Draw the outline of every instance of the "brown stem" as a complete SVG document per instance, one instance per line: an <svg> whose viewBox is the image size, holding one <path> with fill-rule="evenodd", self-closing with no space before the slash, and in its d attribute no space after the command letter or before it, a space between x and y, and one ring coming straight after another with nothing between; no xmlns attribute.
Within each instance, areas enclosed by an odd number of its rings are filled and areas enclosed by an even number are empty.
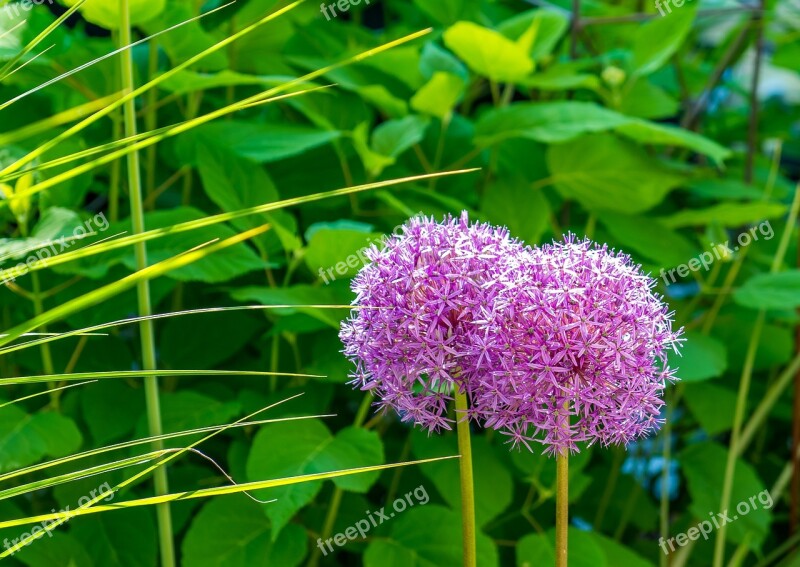
<svg viewBox="0 0 800 567"><path fill-rule="evenodd" d="M755 58L754 62L750 93L750 101L748 131L748 149L745 167L745 180L748 184L752 182L754 162L758 141L759 107L758 90L764 45L763 30L763 20L760 12L753 12L752 19L752 26L755 31ZM763 11L765 0L760 0L759 4Z"/></svg>
<svg viewBox="0 0 800 567"><path fill-rule="evenodd" d="M710 94L719 81L722 75L739 52L747 39L750 31L750 26L745 26L730 45L723 56L719 61L713 71L707 83L693 107L688 111L681 121L680 126L685 129L693 129L695 125L696 120L704 109Z"/></svg>

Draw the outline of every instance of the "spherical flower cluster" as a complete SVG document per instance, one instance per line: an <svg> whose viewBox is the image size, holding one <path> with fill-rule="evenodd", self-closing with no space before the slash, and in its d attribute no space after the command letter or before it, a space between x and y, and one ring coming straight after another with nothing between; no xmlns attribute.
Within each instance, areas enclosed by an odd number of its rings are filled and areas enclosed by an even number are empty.
<svg viewBox="0 0 800 567"><path fill-rule="evenodd" d="M352 287L356 294L355 305L359 307L343 325L340 334L345 347L344 352L356 365L352 382L365 390L373 391L381 407L395 409L402 418L433 431L451 426L446 414L453 387L466 388L469 396L469 385L475 383L472 370L464 366L463 359L470 351L476 326L475 320L493 300L493 294L503 289L525 261L529 250L510 236L507 231L484 224L470 224L465 212L460 218L447 217L441 224L431 218L417 217L410 220L399 235L390 238L382 250L373 245L365 254L369 262L355 278Z"/></svg>
<svg viewBox="0 0 800 567"><path fill-rule="evenodd" d="M579 450L577 443L625 444L658 428L662 391L675 372L667 366L667 351L678 346L681 332L673 332L671 316L661 298L653 293L655 282L625 255L570 236L562 243L532 249L511 238L506 230L469 222L465 213L458 219L447 217L441 224L426 218L413 219L381 249L373 246L366 255L371 262L353 280L357 308L340 330L345 354L357 364L352 383L377 395L379 407L395 409L403 419L433 430L451 427L445 413L455 387L468 394L470 419L508 434L512 443L530 448L529 441L540 440L548 454Z"/></svg>
<svg viewBox="0 0 800 567"><path fill-rule="evenodd" d="M540 440L548 453L578 450L577 443L625 444L660 427L661 394L667 382L674 379L674 370L667 365L667 351L679 347L680 331L673 333L671 315L661 298L652 292L656 282L641 272L628 256L571 236L562 243L536 249L513 283L496 295L491 314L483 323L469 359L479 380L471 403L484 426L506 431L514 444L526 444L530 440Z"/></svg>

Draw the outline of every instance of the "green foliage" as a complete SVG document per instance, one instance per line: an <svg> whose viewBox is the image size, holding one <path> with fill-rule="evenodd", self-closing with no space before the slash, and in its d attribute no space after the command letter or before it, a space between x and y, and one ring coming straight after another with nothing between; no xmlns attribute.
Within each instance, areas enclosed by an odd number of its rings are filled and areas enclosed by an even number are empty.
<svg viewBox="0 0 800 567"><path fill-rule="evenodd" d="M671 354L669 364L682 368L681 379L688 382L697 382L717 377L723 374L727 367L727 354L725 344L715 338L696 332L689 332L685 337L686 343L679 356Z"/></svg>
<svg viewBox="0 0 800 567"><path fill-rule="evenodd" d="M428 505L424 508L412 509L393 519L389 536L375 541L369 545L364 555L364 565L369 567L414 565L416 567L433 567L443 565L459 565L462 560L462 550L456 543L460 537L460 516L449 509L436 505ZM494 545L488 537L480 534L477 541L477 561L480 566L497 567L499 563Z"/></svg>
<svg viewBox="0 0 800 567"><path fill-rule="evenodd" d="M247 462L247 476L252 480L293 476L383 463L383 449L381 441L375 433L356 428L341 429L334 437L322 422L316 419L294 423L274 424L263 427L254 439ZM284 487L260 493L260 498L277 501L266 505L265 513L271 519L273 540L277 538L283 528L294 515L317 495L321 488L321 483L315 482ZM340 489L365 493L377 479L375 472L354 477L344 477L333 480Z"/></svg>
<svg viewBox="0 0 800 567"><path fill-rule="evenodd" d="M363 393L353 391L337 332L354 296L348 284L365 260L364 249L380 242L411 216L468 212L535 246L574 232L626 252L650 272L686 334L682 353L665 353L682 382L667 386L666 431L623 449L586 448L570 460L570 565L647 567L663 561L658 537L673 537L720 510L725 478L732 479L730 509L775 485L774 506L760 505L728 526L724 551L749 566L776 552L781 565L796 564L798 553L781 546L788 534L786 482L793 413L788 385L797 365L795 336L800 295L793 199L800 155L795 133L800 116L799 24L788 1L769 2L763 20L770 56L762 62L757 136L751 149L749 95L754 33L737 38L747 17L729 27L693 1L661 17L653 6L635 2L581 1L581 25L572 30L572 3L560 0L541 7L519 0L363 1L328 21L314 2L207 2L129 0L136 46L131 50L137 95L125 100L116 45L124 37L119 0L65 1L79 13L61 22L47 4L0 8L0 276L7 284L0 295L0 490L17 497L0 499L0 544L32 529L34 516L71 507L103 483L122 486L114 501L139 505L78 516L4 560L15 566L150 567L159 564L159 527L148 468L167 458L177 559L184 566L455 566L461 564L461 502L456 459L326 478L328 472L457 455L455 434L413 431L394 414L373 414ZM472 430L480 567L552 565L556 463L534 451L510 451L502 434ZM145 403L141 330L133 318L148 309L135 286L149 281L154 336L165 453L145 441L155 419ZM321 557L316 542L342 532L384 507L390 519ZM141 165L145 234L137 235L126 159L135 149ZM716 532L684 556L686 567L710 566ZM422 486L431 499L397 513L391 504ZM125 103L132 100L140 135L124 140ZM247 493L270 504L208 490L221 485L241 494L245 483L262 483ZM91 235L75 235L101 212L109 222ZM145 242L150 269L137 272L137 245ZM733 428L745 427L744 445L729 453ZM643 6L647 16L620 23Z"/></svg>
<svg viewBox="0 0 800 567"><path fill-rule="evenodd" d="M288 526L277 539L271 537L270 523L258 505L242 496L214 500L205 505L194 519L185 538L182 549L182 560L186 565L206 566L217 565L222 561L227 565L245 567L262 562L268 565L283 565L290 567L299 566L306 552L307 543L304 532L298 525Z"/></svg>

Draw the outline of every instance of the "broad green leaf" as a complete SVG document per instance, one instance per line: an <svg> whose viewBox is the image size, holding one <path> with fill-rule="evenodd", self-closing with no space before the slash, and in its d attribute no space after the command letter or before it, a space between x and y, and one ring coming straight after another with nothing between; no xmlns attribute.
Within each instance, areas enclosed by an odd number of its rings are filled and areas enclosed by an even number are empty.
<svg viewBox="0 0 800 567"><path fill-rule="evenodd" d="M195 148L197 166L207 194L223 211L231 211L278 200L279 196L274 184L262 166L254 162L239 156L227 146L214 143L208 144L202 143ZM249 228L258 223L258 215L244 219L239 219L232 224L246 224Z"/></svg>
<svg viewBox="0 0 800 567"><path fill-rule="evenodd" d="M632 87L623 89L623 95L620 102L619 110L627 115L645 119L662 119L674 117L679 109L679 103L662 88L645 79L641 78L634 83Z"/></svg>
<svg viewBox="0 0 800 567"><path fill-rule="evenodd" d="M793 309L800 306L800 270L792 269L784 272L774 273L765 273L756 275L747 280L741 287L734 292L734 300L740 305L754 309Z"/></svg>
<svg viewBox="0 0 800 567"><path fill-rule="evenodd" d="M111 441L118 440L132 431L137 420L145 411L144 397L140 395L140 391L135 390L129 385L120 380L102 380L81 392L81 407L84 420L96 445L101 446ZM114 404L108 401L114 399Z"/></svg>
<svg viewBox="0 0 800 567"><path fill-rule="evenodd" d="M95 515L75 523L74 533L82 542L93 542L86 548L95 565L119 565L123 567L153 567L157 565L158 552L156 526L155 518L150 511L143 509L133 509L114 514Z"/></svg>
<svg viewBox="0 0 800 567"><path fill-rule="evenodd" d="M441 24L448 25L454 23L460 19L466 19L478 16L480 12L480 4L479 0L442 0L435 2L430 2L426 0L413 0L415 5L422 11Z"/></svg>
<svg viewBox="0 0 800 567"><path fill-rule="evenodd" d="M726 511L718 510L721 499L722 485L720 481L724 474L727 455L727 450L715 442L706 441L689 446L679 453L678 458L683 472L686 477L691 498L689 509L695 517L710 523L710 515L711 511L728 512L731 521L727 526L727 537L733 542L742 543L749 532L751 549L759 549L768 533L771 520L770 510L773 502L758 475L751 465L738 458L735 463L734 478L730 502L731 508ZM696 545L712 549L714 542L698 540Z"/></svg>
<svg viewBox="0 0 800 567"><path fill-rule="evenodd" d="M364 467L277 479L194 490L105 504L98 503L103 499L103 493L96 497L96 501L88 506L71 510L48 513L33 517L19 518L0 522L0 530L28 524L37 521L57 521L59 525L77 516L86 516L124 509L129 509L166 503L263 490L331 479L337 479L348 476L379 472L402 466L425 464L429 461L412 461L412 462ZM181 455L190 448L185 448L172 454L152 466L112 488L116 492L141 478L156 468ZM33 540L45 536L43 531L34 536L29 535L15 546L10 547L0 554L0 558L13 554L21 547L27 545Z"/></svg>
<svg viewBox="0 0 800 567"><path fill-rule="evenodd" d="M636 120L630 123L619 126L616 131L621 134L644 144L673 145L687 148L712 159L718 165L733 154L731 150L707 138L690 131L674 126L666 125L640 120Z"/></svg>
<svg viewBox="0 0 800 567"><path fill-rule="evenodd" d="M465 65L448 51L433 42L427 42L422 49L420 60L420 71L426 80L432 79L434 75L440 72L447 73L459 77L466 84L469 79L469 73Z"/></svg>
<svg viewBox="0 0 800 567"><path fill-rule="evenodd" d="M407 87L413 91L417 89L422 85L423 81L419 71L421 56L418 46L411 45L399 47L384 52L365 60L363 64L367 67L378 70L393 78L400 81Z"/></svg>
<svg viewBox="0 0 800 567"><path fill-rule="evenodd" d="M34 521L54 520L50 527L56 527L79 515L89 515L122 508L130 508L171 502L183 499L190 499L242 492L251 489L263 488L301 483L318 478L330 478L365 472L364 468L347 471L339 471L308 476L254 483L243 486L239 485L197 490L175 494L162 494L155 497L115 503L111 506L100 504L101 500L105 499L103 493L92 497L85 505L67 512L55 512L37 516ZM229 429L245 422L263 412L293 398L289 398L260 409L196 441L190 445L167 455L156 464L148 466L133 476L122 481L111 488L111 492L116 493L159 468L180 457L198 445ZM0 558L8 557L32 541L43 537L44 533L26 535L18 544L6 548L4 552L0 554ZM31 518L23 518L0 523L0 529L31 523ZM365 469L371 471L374 467Z"/></svg>
<svg viewBox="0 0 800 567"><path fill-rule="evenodd" d="M522 538L517 545L517 567L536 567L540 565L552 565L555 561L555 530L550 530L545 534L530 534ZM611 567L602 549L592 536L592 534L570 527L568 535L568 555L571 567Z"/></svg>
<svg viewBox="0 0 800 567"><path fill-rule="evenodd" d="M533 41L529 52L531 57L536 60L551 54L558 42L569 27L569 18L562 12L545 8L537 8L523 13L505 20L499 25L498 30L509 38L516 41L530 29L534 29Z"/></svg>
<svg viewBox="0 0 800 567"><path fill-rule="evenodd" d="M694 19L697 2L675 10L666 17L657 17L638 27L634 38L632 72L639 75L647 75L655 71L665 64L667 60L675 54L684 41L690 30Z"/></svg>
<svg viewBox="0 0 800 567"><path fill-rule="evenodd" d="M509 138L522 137L546 143L562 142L574 139L583 133L607 131L629 122L631 119L593 103L567 101L546 103L516 103L504 108L492 110L483 115L476 125L475 140L478 145L484 147L492 145Z"/></svg>
<svg viewBox="0 0 800 567"><path fill-rule="evenodd" d="M691 226L700 226L716 222L727 228L735 228L765 220L781 217L786 213L787 206L777 203L762 202L734 203L722 203L703 209L685 209L660 219L662 223L671 228L677 228Z"/></svg>
<svg viewBox="0 0 800 567"><path fill-rule="evenodd" d="M410 115L402 119L392 120L383 123L374 130L372 137L372 146L374 151L382 155L395 158L422 140L429 123L429 119L420 116Z"/></svg>
<svg viewBox="0 0 800 567"><path fill-rule="evenodd" d="M121 26L120 5L119 0L88 0L80 9L81 13L87 20L101 27L108 29L117 29ZM131 25L136 25L153 19L161 13L166 4L166 0L129 0ZM69 7L77 3L77 0L64 0Z"/></svg>
<svg viewBox="0 0 800 567"><path fill-rule="evenodd" d="M82 224L82 222L79 215L71 210L59 207L51 207L44 212L32 231L32 237L41 241L50 241L55 240L63 236L70 236L75 227Z"/></svg>
<svg viewBox="0 0 800 567"><path fill-rule="evenodd" d="M198 168L206 193L225 213L278 201L279 196L274 184L262 166L247 159L238 156L227 148L221 146L200 144L196 149L198 157ZM247 217L232 221L233 225L242 230L247 230L268 222L274 229L255 240L262 252L273 257L282 247L288 250L296 250L300 244L296 235L296 222L294 218L282 211Z"/></svg>
<svg viewBox="0 0 800 567"><path fill-rule="evenodd" d="M384 181L380 181L329 191L287 199L277 202L223 214L209 216L160 229L152 230L136 235L124 236L92 247L87 250L77 250L73 252L66 252L48 261L46 266L41 262L36 262L29 266L23 266L0 271L0 279L14 278L34 270L38 270L55 265L61 265L73 262L80 258L84 258L126 248L137 242L144 242L219 224L255 214L271 212L289 207L352 194L364 191L385 188L401 183L416 182L466 173L474 172L475 168L414 176ZM232 242L208 247L212 250L221 249L255 236L258 231L253 230L250 234L238 235ZM191 264L197 258L188 259L184 257L172 259L169 263L169 268ZM210 253L206 251L192 254L205 256ZM162 266L158 269L168 271L168 266ZM0 339L0 346L5 343Z"/></svg>
<svg viewBox="0 0 800 567"><path fill-rule="evenodd" d="M69 567L100 567L100 565L94 562L88 551L88 547L76 537L70 534L58 530L49 533L47 537L24 548L15 554L15 558L28 567L51 567L55 565L63 565ZM16 533L8 539L16 538L21 534L31 529L18 528Z"/></svg>
<svg viewBox="0 0 800 567"><path fill-rule="evenodd" d="M447 47L457 55L476 73L497 82L515 82L520 81L530 74L534 68L533 61L522 47L508 39L498 32L470 22L461 21L448 28L444 33L444 41Z"/></svg>
<svg viewBox="0 0 800 567"><path fill-rule="evenodd" d="M753 311L745 307L731 306L719 316L718 323L714 327L714 336L726 345L728 356L728 366L732 369L739 369L743 367L750 337L753 331L755 320ZM794 335L791 328L777 322L773 324L768 322L763 327L761 338L755 358L754 365L755 371L768 370L774 367L787 364L792 358L794 350Z"/></svg>
<svg viewBox="0 0 800 567"><path fill-rule="evenodd" d="M600 86L600 81L597 76L586 73L580 73L572 71L567 71L557 66L548 69L542 73L537 73L526 79L523 84L528 87L545 91L558 91L572 89L586 89L594 91L598 90Z"/></svg>
<svg viewBox="0 0 800 567"><path fill-rule="evenodd" d="M645 559L631 549L613 539L598 532L588 532L596 544L600 547L604 554L608 565L611 566L640 567L655 567L655 564Z"/></svg>
<svg viewBox="0 0 800 567"><path fill-rule="evenodd" d="M306 553L307 544L305 531L298 525L288 525L275 541L271 536L270 523L259 505L241 495L231 497L214 499L204 505L201 511L195 516L182 544L182 564L200 567L248 567L259 564L292 567L299 565Z"/></svg>
<svg viewBox="0 0 800 567"><path fill-rule="evenodd" d="M384 462L382 443L376 433L354 428L345 428L334 437L327 427L319 420L306 420L301 422L272 424L261 428L253 442L247 462L247 475L250 480L295 476L363 466L379 465ZM265 512L272 522L272 537L274 541L295 513L311 501L318 493L322 485L320 481L285 486L259 492L259 499L278 499L273 503L265 505ZM377 480L377 474L370 473L349 478L341 477L333 480L341 489L364 492Z"/></svg>
<svg viewBox="0 0 800 567"><path fill-rule="evenodd" d="M282 56L286 45L295 38L299 27L321 17L319 4L301 3L288 17L272 21L265 33L249 34L236 43L236 53L247 55L235 57L235 62L231 64L239 71L263 75L277 75L294 76L294 70L287 64ZM224 12L220 15L220 21L230 23L235 20L237 28L257 21L266 13L275 9L282 4L272 0L261 0L234 7L229 19ZM213 25L208 26L213 29Z"/></svg>
<svg viewBox="0 0 800 567"><path fill-rule="evenodd" d="M361 98L352 93L344 91L338 92L334 95L329 91L321 91L316 93L310 93L301 97L293 97L287 100L287 104L295 108L319 128L326 130L353 131L359 124L366 123L373 124L375 119L374 110Z"/></svg>
<svg viewBox="0 0 800 567"><path fill-rule="evenodd" d="M530 186L541 189L543 182L548 176L548 169L546 159L547 146L531 140L521 138L503 141L497 147L497 176L502 179L513 180L521 178Z"/></svg>
<svg viewBox="0 0 800 567"><path fill-rule="evenodd" d="M683 264L696 256L698 252L696 246L689 239L651 218L640 216L603 212L597 216L611 235L621 244L623 249L634 251L659 266L670 267ZM657 278L662 275L652 274Z"/></svg>
<svg viewBox="0 0 800 567"><path fill-rule="evenodd" d="M123 442L78 453L74 453L61 458L16 470L0 475L0 479L5 480L16 478L29 473L45 470L52 467L56 467L77 461L81 459L88 458L114 451L150 444L156 441L173 439L234 428L254 426L275 422L275 420L257 420L246 422L238 422L233 425L226 424L166 434ZM292 419L305 419L309 418L304 416Z"/></svg>
<svg viewBox="0 0 800 567"><path fill-rule="evenodd" d="M550 147L547 158L554 184L564 197L574 199L589 209L614 211L631 214L645 211L660 203L669 191L681 183L683 177L661 165L638 147L607 134L597 134Z"/></svg>
<svg viewBox="0 0 800 567"><path fill-rule="evenodd" d="M70 8L62 13L54 20L47 23L32 39L28 39L19 51L10 56L0 70L0 80L4 80L29 63L34 61L50 47L26 60L26 56L30 54L46 39L53 36L54 32L72 16L83 4L85 0L77 0ZM15 16L20 18L20 5L13 5L8 1L4 5L6 12L3 19L11 19ZM37 16L35 12L29 19L29 29L34 27ZM20 4L24 11L30 11L33 6L30 2ZM32 3L41 4L43 0ZM12 31L16 28L12 27Z"/></svg>
<svg viewBox="0 0 800 567"><path fill-rule="evenodd" d="M323 74L325 78L334 83L340 88L350 91L382 111L391 118L401 118L407 114L407 99L411 94L412 90L401 80L379 69L363 65L350 65L327 69L331 63L327 59L304 57L292 57L288 60L309 70L325 69Z"/></svg>
<svg viewBox="0 0 800 567"><path fill-rule="evenodd" d="M724 433L732 428L736 405L736 392L713 382L703 382L701 383L690 383L686 387L684 400L692 414L708 436L716 436Z"/></svg>
<svg viewBox="0 0 800 567"><path fill-rule="evenodd" d="M377 432L355 427L346 427L337 432L332 442L323 453L317 456L318 461L313 468L321 467L327 470L381 464L385 462L383 445ZM379 477L379 473L366 473L361 475L347 476L334 479L334 483L341 489L360 493L366 493Z"/></svg>
<svg viewBox="0 0 800 567"><path fill-rule="evenodd" d="M165 51L172 61L183 62L203 51L212 49L218 42L218 38L205 28L200 21L187 24L181 32L165 34L158 39L159 47ZM142 23L142 27L150 34L154 33L186 21L197 15L193 4L186 2L173 2L169 1L158 17ZM212 51L196 65L191 68L199 67L203 71L223 71L229 67L229 59L225 49ZM104 0L109 3L115 0Z"/></svg>
<svg viewBox="0 0 800 567"><path fill-rule="evenodd" d="M433 76L411 99L411 107L416 111L442 119L449 115L461 98L466 85L460 77L446 72L437 71Z"/></svg>
<svg viewBox="0 0 800 567"><path fill-rule="evenodd" d="M373 150L369 142L369 123L365 122L356 127L352 132L352 140L354 148L356 152L362 160L365 169L371 177L377 177L386 168L392 165L397 161L394 157L387 156Z"/></svg>
<svg viewBox="0 0 800 567"><path fill-rule="evenodd" d="M207 49L191 57L154 78L149 82L129 92L118 100L72 127L52 138L16 162L3 169L0 174L10 174L16 172L44 155L50 150L86 127L109 114L171 76L199 61L266 23L286 13L298 5L299 1L269 14L257 23L247 27L212 45ZM175 135L253 103L269 100L272 95L282 92L300 83L300 79L286 83L285 88L279 87L221 109L203 115L180 126L165 129L160 137L153 137L128 145L119 152L112 152L87 164L75 167L61 175L36 185L30 189L39 191L56 186L61 182L91 170L103 163L109 163L117 158L158 142L165 136ZM44 87L48 82L36 89L32 89L0 105L0 110L7 107L20 99ZM194 20L183 18L179 25ZM54 81L61 80L70 74L58 76ZM307 78L312 78L319 75L309 74ZM99 61L95 60L90 65Z"/></svg>
<svg viewBox="0 0 800 567"><path fill-rule="evenodd" d="M222 282L264 268L265 264L248 245L241 243L202 259L189 265L170 272L169 277L183 281L202 281L207 283ZM147 246L148 259L151 264L172 258L200 245L214 241L227 239L237 234L231 229L223 224L189 232L169 235ZM136 270L136 262L133 249L121 249L61 267L60 270L69 273L87 275L98 277L105 275L110 267L120 263L132 270ZM208 216L201 211L192 207L179 207L168 210L157 211L145 214L145 225L149 230L168 228L181 223L203 219ZM112 224L105 232L109 235L123 233L132 234L132 228L130 220Z"/></svg>
<svg viewBox="0 0 800 567"><path fill-rule="evenodd" d="M161 408L163 428L165 432L177 432L197 428L216 423L229 423L241 410L240 401L215 398L190 390L185 389L174 392L165 393L161 395ZM139 436L144 436L147 430L146 425L146 419L141 419L139 426Z"/></svg>
<svg viewBox="0 0 800 567"><path fill-rule="evenodd" d="M301 154L311 149L331 142L339 137L341 133L334 131L324 131L306 126L281 123L267 124L256 122L243 122L234 120L203 125L181 136L177 144L178 151L184 163L197 164L199 156L195 153L196 146L200 144L225 148L237 156L261 163L269 163Z"/></svg>
<svg viewBox="0 0 800 567"><path fill-rule="evenodd" d="M252 341L261 328L260 317L244 312L232 312L221 314L211 314L203 318L202 324L189 318L172 318L167 320L159 333L159 356L165 367L172 368L216 368L232 358Z"/></svg>
<svg viewBox="0 0 800 567"><path fill-rule="evenodd" d="M287 81L287 77L253 75L225 69L215 73L205 73L189 70L183 70L162 83L161 88L174 94L183 95L193 92L231 86L252 85L275 86Z"/></svg>
<svg viewBox="0 0 800 567"><path fill-rule="evenodd" d="M493 447L486 442L484 437L476 436L472 438L473 463L475 482L475 495L476 521L479 526L484 526L503 512L512 503L513 485L511 474L497 456ZM458 462L438 462L422 466L421 471L431 481L447 503L457 512L461 509L460 485L452 480L458 476ZM429 436L418 430L412 432L412 450L415 458L422 459L458 453L457 443L454 436Z"/></svg>
<svg viewBox="0 0 800 567"><path fill-rule="evenodd" d="M416 506L400 513L387 511L390 518L390 535L385 538L376 538L369 545L364 555L364 567L437 567L462 565L463 559L461 543L461 520L458 514L441 506L428 504L423 507ZM476 536L477 550L477 564L483 567L499 567L497 550L492 540L480 531Z"/></svg>
<svg viewBox="0 0 800 567"><path fill-rule="evenodd" d="M671 351L669 353L669 365L674 368L678 368L677 377L686 382L697 382L721 376L727 368L727 352L725 344L714 338L698 332L690 332L685 335L685 339L680 350L680 356Z"/></svg>
<svg viewBox="0 0 800 567"><path fill-rule="evenodd" d="M371 226L347 221L342 221L331 223L319 223L314 225L307 231L308 243L304 258L309 268L316 278L327 284L338 279L346 279L351 277L368 262L364 254L371 245L381 243L384 236L373 231Z"/></svg>
<svg viewBox="0 0 800 567"><path fill-rule="evenodd" d="M771 61L774 65L791 69L800 73L800 44L787 38L787 41L781 45L777 46L775 53Z"/></svg>
<svg viewBox="0 0 800 567"><path fill-rule="evenodd" d="M763 193L758 187L745 183L741 179L731 178L710 178L708 179L699 179L691 181L687 184L687 188L692 195L711 200L725 200L729 201L738 199L756 201L763 197Z"/></svg>
<svg viewBox="0 0 800 567"><path fill-rule="evenodd" d="M514 237L518 238L529 244L535 244L539 242L548 225L551 209L548 201L540 189L531 188L523 179L497 179L488 186L482 196L482 211L491 223L507 226Z"/></svg>
<svg viewBox="0 0 800 567"><path fill-rule="evenodd" d="M522 137L546 143L557 143L571 140L586 133L614 131L636 141L647 144L680 146L707 156L719 163L731 155L730 150L700 135L677 127L659 124L624 115L593 103L577 101L560 101L540 103L516 103L506 107L492 110L483 115L476 125L475 139L478 146L489 146L509 138ZM536 88L546 88L550 79L556 81L549 88L574 88L580 86L592 88L596 80L593 76L575 75L561 76L554 74L535 76L526 81L527 85Z"/></svg>
<svg viewBox="0 0 800 567"><path fill-rule="evenodd" d="M343 285L337 285L333 284L322 287L317 287L305 284L300 284L282 288L258 287L241 287L230 292L231 297L237 301L249 303L256 302L262 305L296 305L309 307L296 307L275 309L274 314L283 316L303 313L311 316L330 327L338 329L341 321L347 314L347 309L321 309L314 307L327 305L343 307L349 305L353 297L345 280Z"/></svg>
<svg viewBox="0 0 800 567"><path fill-rule="evenodd" d="M50 207L44 211L32 231L29 238L0 239L0 263L14 264L16 260L26 261L30 258L50 258L54 255L53 250L57 253L63 248L59 242L63 236L66 250L73 246L84 244L93 239L87 234L100 231L100 226L92 226L92 221L84 224L79 215L73 211L62 207ZM101 226L109 226L104 214L97 216Z"/></svg>
<svg viewBox="0 0 800 567"><path fill-rule="evenodd" d="M79 429L71 418L49 411L29 415L17 406L6 406L0 410L0 454L5 456L0 462L0 473L20 468L37 462L46 456L59 457L74 452L81 446L82 439Z"/></svg>

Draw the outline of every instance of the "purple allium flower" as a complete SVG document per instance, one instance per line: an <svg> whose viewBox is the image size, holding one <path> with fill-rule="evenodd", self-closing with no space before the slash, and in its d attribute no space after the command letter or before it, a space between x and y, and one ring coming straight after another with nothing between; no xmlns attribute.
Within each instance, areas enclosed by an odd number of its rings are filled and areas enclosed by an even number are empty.
<svg viewBox="0 0 800 567"><path fill-rule="evenodd" d="M528 261L530 250L509 236L507 230L484 224L469 224L466 212L459 218L446 217L440 224L429 218L414 218L407 222L401 235L390 237L382 250L373 245L365 254L370 261L353 280L352 289L357 295L354 305L359 307L342 326L340 336L344 344L344 354L356 364L352 383L375 394L382 409L393 408L404 420L418 424L432 431L451 428L446 414L453 387L465 388L471 398L471 385L479 383L465 361L474 351L476 318L483 318L494 303L496 292L511 286L510 282L520 271L519 265Z"/></svg>
<svg viewBox="0 0 800 567"><path fill-rule="evenodd" d="M667 350L679 347L681 331L673 332L669 308L652 290L656 283L625 255L569 235L563 243L545 246L533 252L531 259L499 293L481 325L481 332L473 333L473 350L468 359L478 383L472 385L472 408L486 427L503 430L515 445L538 439L549 454L578 450L577 443L625 444L660 427L661 394L667 381L674 380L674 371L667 366Z"/></svg>

